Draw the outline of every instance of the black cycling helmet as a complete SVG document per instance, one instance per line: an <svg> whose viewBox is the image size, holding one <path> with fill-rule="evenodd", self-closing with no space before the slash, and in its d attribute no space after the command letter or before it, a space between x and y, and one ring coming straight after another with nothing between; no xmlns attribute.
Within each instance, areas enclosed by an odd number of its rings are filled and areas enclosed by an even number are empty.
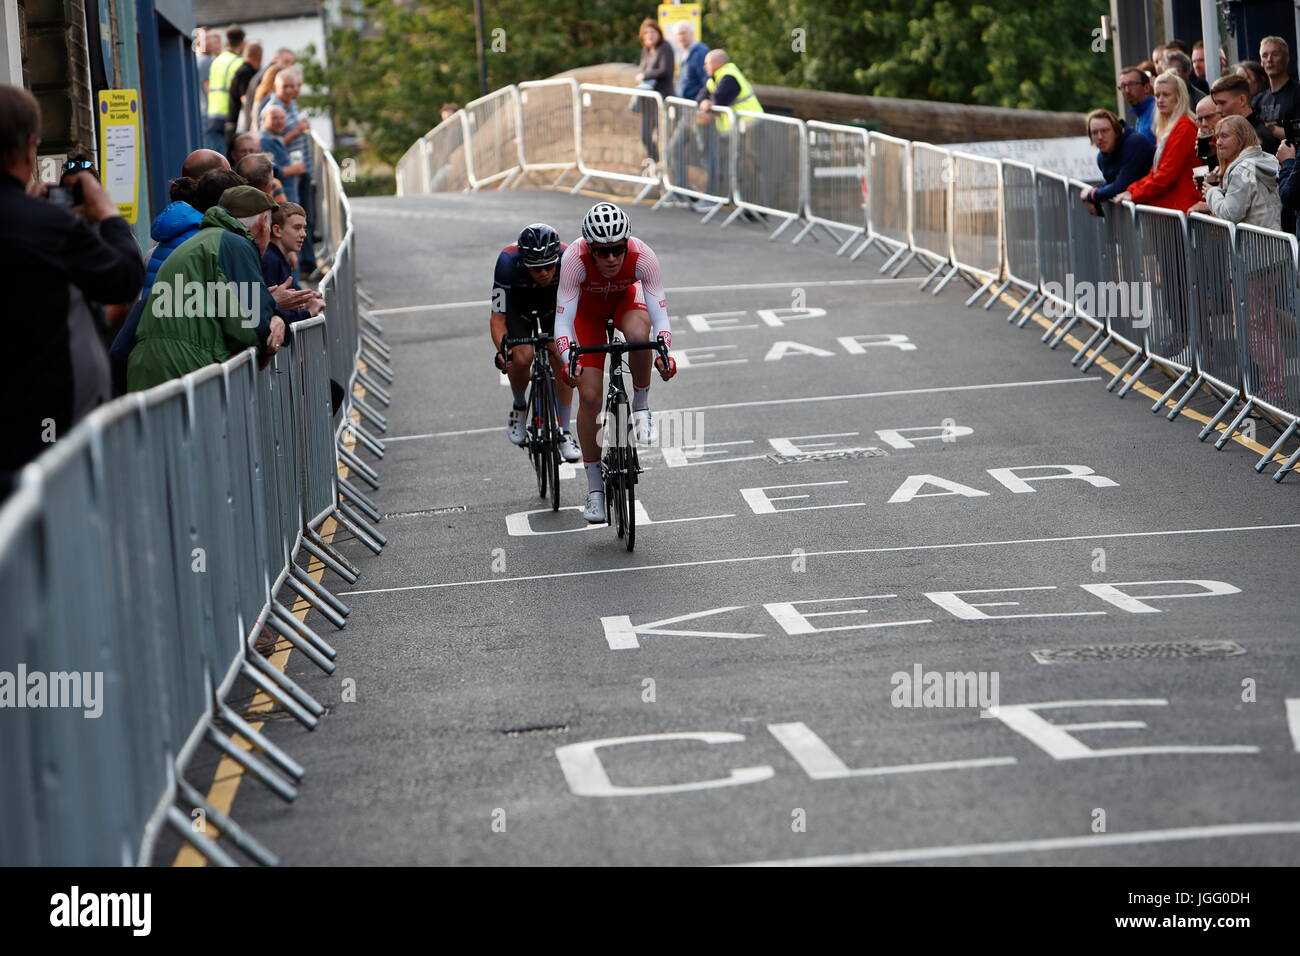
<svg viewBox="0 0 1300 956"><path fill-rule="evenodd" d="M546 223L534 223L524 228L519 235L517 244L522 261L527 266L537 268L548 266L557 262L561 253L561 243L557 232Z"/></svg>

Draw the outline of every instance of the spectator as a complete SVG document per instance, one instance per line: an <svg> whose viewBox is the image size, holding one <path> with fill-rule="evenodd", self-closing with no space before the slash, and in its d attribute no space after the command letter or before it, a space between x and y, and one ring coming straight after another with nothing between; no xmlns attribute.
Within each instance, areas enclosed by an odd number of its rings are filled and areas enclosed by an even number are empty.
<svg viewBox="0 0 1300 956"><path fill-rule="evenodd" d="M1157 71L1163 62L1167 49L1166 45L1162 44L1157 46L1152 50L1151 61Z"/></svg>
<svg viewBox="0 0 1300 956"><path fill-rule="evenodd" d="M1136 65L1136 69L1140 70L1147 76L1148 81L1159 72L1151 60L1145 60Z"/></svg>
<svg viewBox="0 0 1300 956"><path fill-rule="evenodd" d="M286 48L281 48L277 53L271 65L263 72L255 90L249 120L249 130L257 130L260 126L260 115L267 102L274 93L275 81L279 73L294 66L296 59L294 53Z"/></svg>
<svg viewBox="0 0 1300 956"><path fill-rule="evenodd" d="M1194 116L1198 128L1197 153L1201 165L1207 165L1212 173L1219 165L1215 145L1215 127L1221 117L1211 97L1207 96L1198 101Z"/></svg>
<svg viewBox="0 0 1300 956"><path fill-rule="evenodd" d="M300 194L300 183L306 171L306 164L300 159L294 160L284 142L283 135L286 123L286 116L283 108L271 102L263 113L263 130L261 140L261 151L271 156L275 167L274 174L281 180L287 201L297 202Z"/></svg>
<svg viewBox="0 0 1300 956"><path fill-rule="evenodd" d="M1247 79L1249 86L1249 97L1253 108L1258 109L1257 97L1265 90L1269 88L1269 80L1261 64L1256 61L1246 61L1238 62L1234 73Z"/></svg>
<svg viewBox="0 0 1300 956"><path fill-rule="evenodd" d="M203 100L205 104L207 97L211 62L222 51L219 31L203 28L199 28L196 46L197 55L196 66Z"/></svg>
<svg viewBox="0 0 1300 956"><path fill-rule="evenodd" d="M461 110L460 105L454 102L449 102L442 105L440 112L440 119L444 122Z"/></svg>
<svg viewBox="0 0 1300 956"><path fill-rule="evenodd" d="M288 151L291 163L304 162L305 170L298 179L296 200L307 213L308 231L301 253L302 267L305 274L311 274L316 268L313 241L316 217L315 212L314 168L309 135L310 120L298 110L297 101L301 92L302 75L294 68L281 71L276 77L274 94L267 102L268 106L274 104L284 108L286 119L283 140ZM287 172L280 177L288 190Z"/></svg>
<svg viewBox="0 0 1300 956"><path fill-rule="evenodd" d="M227 123L229 119L231 101L231 89L234 77L243 62L241 54L246 34L238 27L232 27L227 32L227 49L214 58L210 67L206 106L207 117L205 131L204 145L213 150L224 154L228 150Z"/></svg>
<svg viewBox="0 0 1300 956"><path fill-rule="evenodd" d="M278 314L279 307L261 278L260 257L270 239L270 218L274 203L265 194L249 186L236 186L222 193L219 205L210 208L203 218L200 232L169 256L160 269L138 329L138 340L128 362L128 383L131 391L145 389L231 357L246 347L259 346L274 354L284 341L286 326ZM198 283L206 293L202 296L180 295L175 292L191 283Z"/></svg>
<svg viewBox="0 0 1300 956"><path fill-rule="evenodd" d="M728 107L737 112L764 113L763 108L751 84L737 66L731 62L725 49L712 49L705 57L705 70L708 76L705 86L697 96L701 112L697 121L703 124L708 122L708 114L713 106ZM724 113L716 116L716 148L712 150L708 190L710 194L719 195L719 189L726 186L723 175L729 154L731 122ZM697 204L696 211L706 211L713 206ZM773 170L772 175L780 175Z"/></svg>
<svg viewBox="0 0 1300 956"><path fill-rule="evenodd" d="M6 346L12 359L0 380L0 407L4 407L11 427L0 447L0 496L9 491L18 471L111 394L107 356L86 301L121 302L134 298L144 281L145 268L133 235L107 191L85 170L75 176L83 198L75 213L48 198L49 187L32 183L41 131L39 107L33 96L21 87L0 84L0 276L12 320L6 329Z"/></svg>
<svg viewBox="0 0 1300 956"><path fill-rule="evenodd" d="M245 157L261 150L261 134L250 131L236 134L229 155L229 160L232 168L238 165Z"/></svg>
<svg viewBox="0 0 1300 956"><path fill-rule="evenodd" d="M1192 64L1195 75L1203 80L1207 78L1207 73L1204 41L1197 41L1193 47L1191 55Z"/></svg>
<svg viewBox="0 0 1300 956"><path fill-rule="evenodd" d="M1094 215L1101 215L1097 205L1120 193L1149 172L1155 147L1145 137L1126 127L1117 115L1106 109L1097 109L1088 114L1086 125L1091 143L1098 149L1097 162L1104 181L1104 186L1083 188L1081 197Z"/></svg>
<svg viewBox="0 0 1300 956"><path fill-rule="evenodd" d="M635 77L638 89L652 90L663 96L672 95L674 61L671 48L666 42L656 20L647 17L641 24L639 35L643 49L638 72ZM657 164L659 160L659 153L656 141L658 126L658 104L652 100L639 98L636 102L641 114L641 139L649 158Z"/></svg>
<svg viewBox="0 0 1300 956"><path fill-rule="evenodd" d="M1128 190L1116 195L1116 201L1128 201L1181 211L1185 211L1199 200L1199 195L1191 172L1197 164L1196 145L1197 127L1189 113L1187 87L1175 71L1167 71L1156 78L1154 86L1157 109L1156 128L1157 139L1153 167L1149 174L1131 185Z"/></svg>
<svg viewBox="0 0 1300 956"><path fill-rule="evenodd" d="M1166 42L1165 46L1166 52L1166 56L1171 52L1180 52L1190 57L1191 50L1184 40L1176 38Z"/></svg>
<svg viewBox="0 0 1300 956"><path fill-rule="evenodd" d="M1222 186L1204 186L1204 200L1189 211L1205 212L1234 223L1245 223L1275 230L1279 229L1281 216L1277 160L1262 149L1252 126L1244 117L1233 115L1221 119L1216 129L1216 146L1223 167Z"/></svg>
<svg viewBox="0 0 1300 956"><path fill-rule="evenodd" d="M1290 77L1288 72L1289 58L1289 47L1281 37L1271 36L1260 41L1260 60L1269 82L1268 88L1261 92L1255 106L1261 119L1274 127L1271 131L1278 141L1286 138L1283 125L1286 121L1300 117L1296 83Z"/></svg>
<svg viewBox="0 0 1300 956"><path fill-rule="evenodd" d="M675 92L678 97L691 100L696 100L708 77L704 64L708 49L707 45L695 39L695 29L690 21L677 21L672 30L677 47L680 52L678 75Z"/></svg>
<svg viewBox="0 0 1300 956"><path fill-rule="evenodd" d="M1137 133L1146 137L1154 146L1156 142L1155 127L1156 108L1150 77L1145 71L1136 67L1126 67L1121 71L1118 87L1128 108L1133 111L1136 119L1134 128Z"/></svg>
<svg viewBox="0 0 1300 956"><path fill-rule="evenodd" d="M150 234L155 243L148 256L144 287L109 349L113 394L117 396L127 391L127 362L136 340L136 333L142 312L159 269L171 252L199 231L203 215L226 188L243 183L230 170L224 156L211 150L201 149L192 152L183 165L182 176L170 183L170 204L152 221Z"/></svg>
<svg viewBox="0 0 1300 956"><path fill-rule="evenodd" d="M282 184L274 175L273 159L268 153L250 153L242 159L236 168L236 172L246 180L247 184L263 191L278 205L288 201L285 197Z"/></svg>
<svg viewBox="0 0 1300 956"><path fill-rule="evenodd" d="M1189 89L1189 97L1194 95L1198 97L1206 95L1210 92L1208 86L1203 79L1194 74L1191 58L1187 54L1175 49L1166 50L1164 65L1166 70L1171 69L1177 72Z"/></svg>
<svg viewBox="0 0 1300 956"><path fill-rule="evenodd" d="M254 76L259 72L263 57L263 49L260 43L250 41L243 50L243 62L235 73L231 83L229 110L226 129L229 137L233 138L236 133L242 131L239 125L243 112L245 97Z"/></svg>
<svg viewBox="0 0 1300 956"><path fill-rule="evenodd" d="M296 254L301 247L306 234L306 221L305 212L300 205L293 203L282 203L272 212L270 241L263 252L261 262L264 285L292 289L297 279L288 257ZM324 296L319 292L307 290L299 295L305 299L301 307L289 308L282 305L281 312L285 322L290 324L319 314L324 307Z"/></svg>
<svg viewBox="0 0 1300 956"><path fill-rule="evenodd" d="M1212 88L1211 97L1221 117L1234 116L1244 117L1256 132L1256 136L1265 152L1275 153L1280 141L1273 135L1271 126L1263 121L1257 112L1252 110L1249 100L1249 82L1243 78L1235 75L1225 75L1215 81Z"/></svg>

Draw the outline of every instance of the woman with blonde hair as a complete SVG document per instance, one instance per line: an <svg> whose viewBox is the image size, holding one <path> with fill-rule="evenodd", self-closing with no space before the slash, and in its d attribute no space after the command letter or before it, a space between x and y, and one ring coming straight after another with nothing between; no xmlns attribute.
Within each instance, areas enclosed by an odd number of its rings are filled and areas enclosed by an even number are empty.
<svg viewBox="0 0 1300 956"><path fill-rule="evenodd" d="M1281 205L1278 179L1279 165L1275 157L1264 151L1257 134L1246 118L1234 115L1222 118L1215 129L1216 145L1223 169L1220 186L1205 186L1204 191L1205 200L1190 211L1207 211L1217 217L1235 223L1245 223L1275 230L1280 229Z"/></svg>
<svg viewBox="0 0 1300 956"><path fill-rule="evenodd" d="M1190 111L1187 87L1180 75L1174 70L1167 70L1156 78L1154 85L1156 104L1156 149L1151 172L1114 198L1118 201L1128 200L1135 203L1184 211L1199 201L1199 195L1191 172L1199 162L1196 150L1197 128Z"/></svg>

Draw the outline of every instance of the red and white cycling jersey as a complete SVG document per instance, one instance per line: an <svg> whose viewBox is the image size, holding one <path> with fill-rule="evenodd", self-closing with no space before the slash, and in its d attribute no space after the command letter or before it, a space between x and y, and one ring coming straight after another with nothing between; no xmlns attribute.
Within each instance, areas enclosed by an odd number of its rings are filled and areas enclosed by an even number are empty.
<svg viewBox="0 0 1300 956"><path fill-rule="evenodd" d="M652 338L663 332L672 337L659 263L653 250L641 240L629 236L627 242L628 248L619 272L609 280L600 275L585 239L579 238L569 245L561 266L556 308L555 331L556 345L564 362L568 363L568 352L572 345L605 344L604 318L640 306L648 312L652 326ZM604 356L583 356L585 366L587 358L600 360Z"/></svg>

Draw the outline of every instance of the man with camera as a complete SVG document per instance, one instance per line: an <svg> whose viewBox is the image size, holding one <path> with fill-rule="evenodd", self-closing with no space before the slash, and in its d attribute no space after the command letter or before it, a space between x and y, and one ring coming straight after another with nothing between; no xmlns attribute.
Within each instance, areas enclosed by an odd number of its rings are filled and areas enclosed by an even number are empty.
<svg viewBox="0 0 1300 956"><path fill-rule="evenodd" d="M70 430L74 423L111 395L108 358L87 301L115 303L133 300L143 286L146 267L132 232L106 191L88 171L78 173L71 188L32 183L40 139L40 113L36 100L23 88L0 84L0 280L7 296L7 365L0 377L0 405L9 413L11 426L7 439L0 443L0 495L7 494L20 469Z"/></svg>

